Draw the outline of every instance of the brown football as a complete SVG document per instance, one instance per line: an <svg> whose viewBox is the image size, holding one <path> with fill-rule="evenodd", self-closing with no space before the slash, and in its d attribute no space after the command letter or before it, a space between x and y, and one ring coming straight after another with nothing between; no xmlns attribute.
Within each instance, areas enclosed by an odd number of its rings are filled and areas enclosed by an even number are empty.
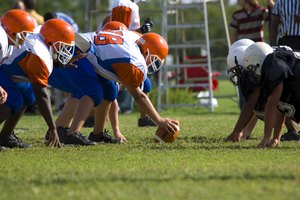
<svg viewBox="0 0 300 200"><path fill-rule="evenodd" d="M154 138L154 142L157 143L170 143L174 142L177 138L179 134L179 125L177 131L172 134L169 133L164 129L160 127L157 128Z"/></svg>

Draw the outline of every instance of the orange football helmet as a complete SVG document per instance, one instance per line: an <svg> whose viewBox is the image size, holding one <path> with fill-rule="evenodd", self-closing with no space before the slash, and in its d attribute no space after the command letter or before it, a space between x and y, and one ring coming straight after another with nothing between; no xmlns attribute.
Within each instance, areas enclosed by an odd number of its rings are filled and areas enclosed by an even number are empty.
<svg viewBox="0 0 300 200"><path fill-rule="evenodd" d="M125 24L122 23L118 21L109 21L111 22L107 22L102 28L101 31L105 31L116 30L128 30L128 29Z"/></svg>
<svg viewBox="0 0 300 200"><path fill-rule="evenodd" d="M5 13L4 14L1 19L1 24L4 29L6 32L9 39L9 44L18 46L23 43L24 40L28 41L30 44L30 42L27 38L28 34L33 33L34 28L35 24L34 20L28 12L18 9L14 9L10 10Z"/></svg>
<svg viewBox="0 0 300 200"><path fill-rule="evenodd" d="M165 59L168 54L168 49L169 51L168 45L166 41L163 37L158 34L152 32L142 35L136 42L140 49L146 61L146 63L148 67L148 74L158 71L163 64Z"/></svg>
<svg viewBox="0 0 300 200"><path fill-rule="evenodd" d="M66 65L71 59L73 55L75 47L75 33L71 25L64 21L59 19L52 19L47 21L43 24L41 28L40 33L46 45L50 47L50 51L54 60L58 60L64 65Z"/></svg>

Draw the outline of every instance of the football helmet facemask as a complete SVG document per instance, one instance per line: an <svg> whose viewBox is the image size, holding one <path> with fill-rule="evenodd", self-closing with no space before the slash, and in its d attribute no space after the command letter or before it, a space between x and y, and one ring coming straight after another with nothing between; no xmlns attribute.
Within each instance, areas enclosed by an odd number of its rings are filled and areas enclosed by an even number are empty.
<svg viewBox="0 0 300 200"><path fill-rule="evenodd" d="M75 34L73 29L71 25L64 21L59 19L52 19L47 21L43 24L41 28L40 33L46 45L50 48L50 52L54 60L58 60L59 61L64 65L66 65L71 59L74 53L75 45Z"/></svg>

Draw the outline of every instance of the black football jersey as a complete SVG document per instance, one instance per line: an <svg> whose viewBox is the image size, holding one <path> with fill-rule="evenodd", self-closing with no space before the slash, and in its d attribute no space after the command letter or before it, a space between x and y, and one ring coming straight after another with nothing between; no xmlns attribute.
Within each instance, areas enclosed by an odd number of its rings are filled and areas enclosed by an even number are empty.
<svg viewBox="0 0 300 200"><path fill-rule="evenodd" d="M278 47L275 51L267 56L262 66L261 77L261 86L267 98L279 84L283 82L283 90L278 107L279 110L286 113L288 117L299 123L300 119L300 59L296 58L294 53L286 48L282 48Z"/></svg>

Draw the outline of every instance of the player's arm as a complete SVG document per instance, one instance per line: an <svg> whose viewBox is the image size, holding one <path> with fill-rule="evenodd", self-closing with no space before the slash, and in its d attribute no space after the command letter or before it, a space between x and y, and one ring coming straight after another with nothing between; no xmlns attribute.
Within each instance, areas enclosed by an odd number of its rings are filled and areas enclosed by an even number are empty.
<svg viewBox="0 0 300 200"><path fill-rule="evenodd" d="M60 147L61 145L60 143L57 135L55 122L53 118L51 106L50 96L48 94L47 87L44 86L36 83L34 83L32 84L38 106L41 113L48 126L49 129L48 130L50 134L49 136L53 138L48 140L51 141L49 142L54 141L50 144L49 145L51 146Z"/></svg>
<svg viewBox="0 0 300 200"><path fill-rule="evenodd" d="M276 87L268 98L267 103L265 109L265 117L264 134L263 138L261 142L258 146L260 148L265 148L268 143L272 133L273 129L275 126L275 121L277 117L277 116L282 115L277 108L283 88L283 82L280 83L280 84L276 86Z"/></svg>
<svg viewBox="0 0 300 200"><path fill-rule="evenodd" d="M175 126L178 125L174 123L174 120L169 119L160 117L147 95L144 93L142 91L139 87L130 86L126 86L132 95L135 101L138 105L140 109L141 109L159 126L163 128L169 132L170 133L177 131L177 127Z"/></svg>
<svg viewBox="0 0 300 200"><path fill-rule="evenodd" d="M226 139L227 141L231 141L235 142L240 141L242 137L241 133L253 117L254 115L254 111L253 113L256 104L258 101L260 94L260 87L256 87L253 92L249 95L245 104L242 109L237 122L232 132Z"/></svg>
<svg viewBox="0 0 300 200"><path fill-rule="evenodd" d="M278 33L278 28L280 21L280 17L277 15L271 15L271 19L270 34L270 46L274 46L276 45L276 41Z"/></svg>
<svg viewBox="0 0 300 200"><path fill-rule="evenodd" d="M42 115L48 126L49 136L49 145L51 146L60 147L61 145L57 134L56 127L52 114L51 103L49 95L47 89L48 82L49 72L48 68L44 62L39 56L32 54L28 54L26 59L20 60L19 64L27 73L27 75L32 85L40 112Z"/></svg>

